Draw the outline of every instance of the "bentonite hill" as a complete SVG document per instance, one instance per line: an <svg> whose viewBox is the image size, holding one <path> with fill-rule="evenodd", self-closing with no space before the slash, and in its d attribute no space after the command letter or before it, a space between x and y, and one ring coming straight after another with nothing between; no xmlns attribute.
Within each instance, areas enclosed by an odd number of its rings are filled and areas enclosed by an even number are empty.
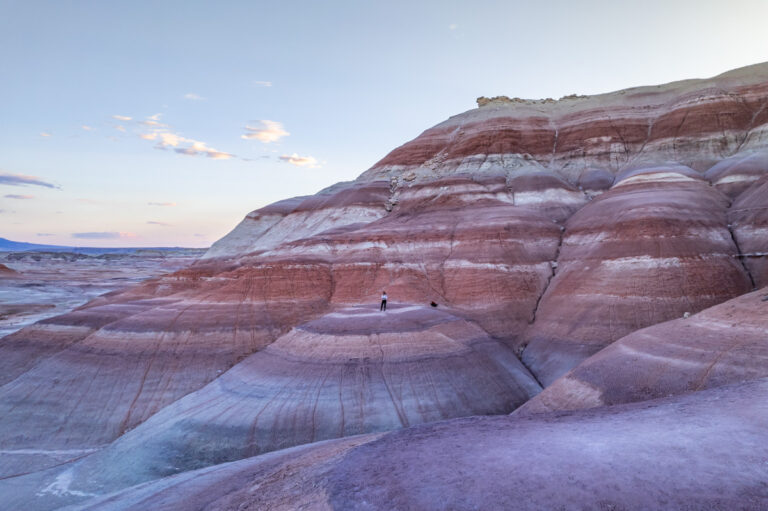
<svg viewBox="0 0 768 511"><path fill-rule="evenodd" d="M768 123L768 64L759 64L711 78L552 100L478 98L478 107L447 120L393 151L353 182L339 183L315 195L285 200L255 211L190 267L98 298L72 312L37 323L0 340L0 510L106 509L113 510L213 509L768 509L768 300ZM377 298L383 289L389 293L390 309L380 313Z"/></svg>

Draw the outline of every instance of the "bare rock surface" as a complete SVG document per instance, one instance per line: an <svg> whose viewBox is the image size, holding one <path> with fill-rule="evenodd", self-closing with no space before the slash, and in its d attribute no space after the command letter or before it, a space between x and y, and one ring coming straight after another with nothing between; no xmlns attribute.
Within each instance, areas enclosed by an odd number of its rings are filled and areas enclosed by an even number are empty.
<svg viewBox="0 0 768 511"><path fill-rule="evenodd" d="M681 81L657 86L639 87L593 96L564 98L560 100L528 100L490 101L477 108L455 116L427 130L415 139L394 150L363 175L364 179L385 179L412 174L420 179L459 172L497 172L513 174L532 165L546 166L574 183L585 168L600 167L615 173L626 167L673 161L704 171L719 161L741 151L754 151L764 149L768 140L768 64L758 64L731 71L710 79Z"/></svg>
<svg viewBox="0 0 768 511"><path fill-rule="evenodd" d="M356 186L351 183L340 183L320 192L313 196L298 197L281 201L252 212L229 234L215 243L203 258L231 257L270 248L281 243L307 237L327 230L353 224L368 223L386 215L385 203L390 194L389 185L385 180Z"/></svg>
<svg viewBox="0 0 768 511"><path fill-rule="evenodd" d="M4 264L0 264L0 275L1 275L5 278L11 277L12 276L18 274L18 272L8 267Z"/></svg>
<svg viewBox="0 0 768 511"><path fill-rule="evenodd" d="M750 274L755 286L760 287L768 285L768 175L753 183L750 187L740 194L729 209L729 218L734 239L739 245L743 263Z"/></svg>
<svg viewBox="0 0 768 511"><path fill-rule="evenodd" d="M716 188L732 198L736 198L756 181L762 177L768 174L768 152L745 152L726 159L719 162L706 171L704 175Z"/></svg>
<svg viewBox="0 0 768 511"><path fill-rule="evenodd" d="M0 509L53 509L154 478L316 440L364 433L368 434L205 469L144 486L129 498L153 508L194 506L175 486L203 499L211 508L295 508L300 505L348 508L555 508L575 503L588 508L759 508L764 504L765 382L742 383L739 388L706 388L760 374L761 349L756 339L745 337L745 349L755 358L739 366L740 351L701 327L702 341L741 369L716 365L705 379L695 368L711 359L658 332L660 364L679 357L695 361L666 383L661 378L647 397L679 392L688 369L703 390L677 398L531 418L479 418L417 426L413 424L472 414L508 413L539 390L535 379L546 386L602 349L637 330L712 307L766 284L766 183L761 161L768 145L768 63L714 77L593 96L538 101L498 97L438 125L394 151L357 180L255 210L192 266L96 297L73 311L37 322L0 340ZM643 390L626 388L594 399L634 400ZM392 310L383 316L375 310L382 290L389 292ZM653 380L638 373L628 386Z"/></svg>
<svg viewBox="0 0 768 511"><path fill-rule="evenodd" d="M599 196L572 216L566 224L556 274L542 298L534 323L524 334L528 343L522 359L545 386L612 342L638 329L701 310L746 292L752 287L747 273L738 258L738 249L729 233L726 213L729 201L689 167L668 166L641 168L623 172L609 191Z"/></svg>
<svg viewBox="0 0 768 511"><path fill-rule="evenodd" d="M287 280L272 290L268 301L260 295L266 290L258 283L270 278L270 269L262 268L250 274L240 273L201 283L199 273L187 271L147 282L127 292L100 299L71 313L46 320L4 338L0 344L0 352L11 354L0 358L0 364L9 368L0 377L0 457L3 476L51 466L39 454L45 451L74 453L100 448L136 426L167 405L208 383L242 359L275 340L293 321L310 316L326 306L322 296L300 299L300 287ZM302 282L306 290L323 274L314 274ZM21 455L35 449L34 463ZM163 289L168 293L176 290L172 297L164 297Z"/></svg>
<svg viewBox="0 0 768 511"><path fill-rule="evenodd" d="M768 293L768 287L707 309L688 318L670 321L637 331L617 341L581 363L515 412L522 415L551 411L588 408L647 400L751 380L768 376L768 303L762 300Z"/></svg>
<svg viewBox="0 0 768 511"><path fill-rule="evenodd" d="M529 418L501 417L471 418L428 424L390 433L327 442L191 472L130 489L77 507L82 510L197 509L422 509L426 510L513 509L665 509L758 510L768 505L768 494L764 482L768 475L765 418L768 413L768 383L765 379L657 401L568 413L535 415Z"/></svg>
<svg viewBox="0 0 768 511"><path fill-rule="evenodd" d="M532 319L537 300L547 285L559 245L560 229L544 210L568 207L553 199L540 203L516 205L504 178L477 180L453 177L448 179L414 185L397 192L398 207L385 218L363 226L329 231L312 237L280 245L257 256L243 258L242 263L249 266L286 264L294 271L304 267L308 273L319 267L327 268L331 281L325 291L334 304L353 305L376 299L383 289L402 302L427 304L432 301L451 307L462 315L476 321L491 334L518 346L520 334Z"/></svg>
<svg viewBox="0 0 768 511"><path fill-rule="evenodd" d="M302 444L363 433L380 432L448 418L508 413L540 391L539 386L508 347L488 337L482 329L449 313L429 307L396 304L384 314L370 307L340 309L296 328L260 352L254 354L205 387L172 404L104 450L58 472L50 472L48 486L66 473L69 492L102 493L185 471Z"/></svg>

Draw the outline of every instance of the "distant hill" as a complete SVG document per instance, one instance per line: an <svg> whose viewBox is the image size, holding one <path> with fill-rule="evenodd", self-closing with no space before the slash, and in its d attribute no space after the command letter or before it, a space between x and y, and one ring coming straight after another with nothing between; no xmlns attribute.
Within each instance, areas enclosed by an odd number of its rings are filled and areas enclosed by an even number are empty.
<svg viewBox="0 0 768 511"><path fill-rule="evenodd" d="M206 249L200 249L180 247L122 247L114 248L65 246L17 242L0 237L0 252L17 252L34 251L57 252L67 252L91 255L96 255L112 253L125 254L148 251L197 251Z"/></svg>

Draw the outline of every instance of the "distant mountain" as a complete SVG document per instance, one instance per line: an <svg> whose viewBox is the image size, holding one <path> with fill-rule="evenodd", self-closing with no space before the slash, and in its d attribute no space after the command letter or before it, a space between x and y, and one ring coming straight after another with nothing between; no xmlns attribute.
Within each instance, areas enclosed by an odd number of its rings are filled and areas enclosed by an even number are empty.
<svg viewBox="0 0 768 511"><path fill-rule="evenodd" d="M199 249L180 247L119 247L115 248L95 247L80 247L39 244L13 241L0 237L0 251L7 252L41 251L50 252L70 252L91 255L95 255L111 253L128 254L147 251L194 251L203 249Z"/></svg>

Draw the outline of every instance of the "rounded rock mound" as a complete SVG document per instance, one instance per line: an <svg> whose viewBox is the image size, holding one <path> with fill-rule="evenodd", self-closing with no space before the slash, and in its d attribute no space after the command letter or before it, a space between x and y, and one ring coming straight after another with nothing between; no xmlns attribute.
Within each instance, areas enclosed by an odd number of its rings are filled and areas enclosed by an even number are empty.
<svg viewBox="0 0 768 511"><path fill-rule="evenodd" d="M538 413L609 406L660 398L768 377L768 317L765 313L766 303L761 300L768 295L768 287L716 305L692 316L655 325L635 332L617 341L586 360L515 411L516 416L530 415Z"/></svg>
<svg viewBox="0 0 768 511"><path fill-rule="evenodd" d="M80 510L117 511L152 509L266 509L367 510L400 509L441 510L508 509L522 510L561 509L671 510L690 509L765 509L768 499L764 486L765 461L768 451L765 439L765 417L768 412L768 382L764 379L656 401L559 414L544 414L528 418L504 417L473 417L423 425L380 435L369 435L311 445L174 476L88 502Z"/></svg>
<svg viewBox="0 0 768 511"><path fill-rule="evenodd" d="M73 487L83 492L113 490L182 471L199 468L311 442L366 433L381 432L433 421L473 415L505 414L510 412L542 390L511 349L475 325L442 309L425 306L394 304L385 313L370 305L342 308L295 328L263 350L248 357L212 383L169 406L121 438L104 451L82 461L73 469Z"/></svg>

